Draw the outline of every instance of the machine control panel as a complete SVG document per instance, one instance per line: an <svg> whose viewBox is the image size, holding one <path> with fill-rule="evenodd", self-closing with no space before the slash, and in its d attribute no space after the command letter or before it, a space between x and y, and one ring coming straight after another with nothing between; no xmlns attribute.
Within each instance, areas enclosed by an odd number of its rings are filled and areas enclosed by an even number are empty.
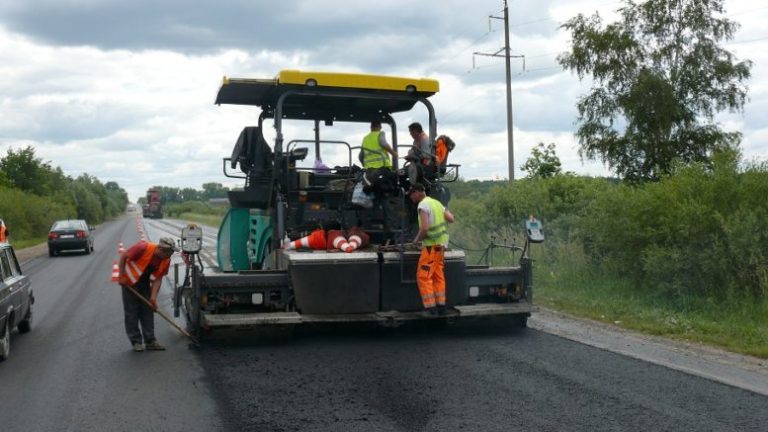
<svg viewBox="0 0 768 432"><path fill-rule="evenodd" d="M543 242L545 238L542 230L542 226L540 222L535 217L531 216L525 223L527 234L529 242L534 243L539 243Z"/></svg>
<svg viewBox="0 0 768 432"><path fill-rule="evenodd" d="M183 252L190 254L196 254L200 252L202 245L203 236L201 227L195 224L190 224L182 229L181 234L181 248Z"/></svg>

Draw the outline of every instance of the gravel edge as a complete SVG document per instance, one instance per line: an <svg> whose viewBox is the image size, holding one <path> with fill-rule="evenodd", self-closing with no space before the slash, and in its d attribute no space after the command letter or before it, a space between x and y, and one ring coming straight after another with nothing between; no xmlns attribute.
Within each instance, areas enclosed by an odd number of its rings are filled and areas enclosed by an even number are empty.
<svg viewBox="0 0 768 432"><path fill-rule="evenodd" d="M45 256L48 250L47 243L45 242L34 246L22 249L14 249L14 251L18 261L22 264L26 263L26 262L38 257Z"/></svg>
<svg viewBox="0 0 768 432"><path fill-rule="evenodd" d="M538 312L529 319L529 327L554 335L673 369L768 396L768 359L764 359L730 352L720 348L697 343L687 342L639 333L613 325L574 316L540 307Z"/></svg>

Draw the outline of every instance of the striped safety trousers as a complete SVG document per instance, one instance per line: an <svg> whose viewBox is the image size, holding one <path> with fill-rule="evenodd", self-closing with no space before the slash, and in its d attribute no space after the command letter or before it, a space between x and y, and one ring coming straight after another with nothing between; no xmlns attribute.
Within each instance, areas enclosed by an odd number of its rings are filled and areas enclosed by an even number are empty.
<svg viewBox="0 0 768 432"><path fill-rule="evenodd" d="M432 308L438 305L442 306L446 305L446 292L444 272L444 247L440 246L425 246L422 249L418 263L417 274L417 282L422 301L425 308Z"/></svg>

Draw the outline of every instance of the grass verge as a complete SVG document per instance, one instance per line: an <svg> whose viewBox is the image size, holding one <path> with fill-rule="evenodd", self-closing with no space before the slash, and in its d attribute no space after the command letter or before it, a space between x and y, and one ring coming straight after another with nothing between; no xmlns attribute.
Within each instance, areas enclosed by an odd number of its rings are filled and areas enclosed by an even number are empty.
<svg viewBox="0 0 768 432"><path fill-rule="evenodd" d="M768 359L768 300L758 301L744 297L700 298L691 296L672 298L662 295L651 287L638 288L621 275L597 269L585 262L583 255L562 245L554 254L554 260L539 260L534 271L534 299L536 304L556 310L642 332L674 339L721 347L730 351Z"/></svg>
<svg viewBox="0 0 768 432"><path fill-rule="evenodd" d="M35 238L29 238L23 239L16 241L11 239L12 246L13 244L14 249L22 249L38 245L42 243L47 243L47 237L37 237Z"/></svg>
<svg viewBox="0 0 768 432"><path fill-rule="evenodd" d="M219 228L222 220L222 216L215 215L211 215L192 213L183 213L175 217L183 220L195 222L206 225Z"/></svg>

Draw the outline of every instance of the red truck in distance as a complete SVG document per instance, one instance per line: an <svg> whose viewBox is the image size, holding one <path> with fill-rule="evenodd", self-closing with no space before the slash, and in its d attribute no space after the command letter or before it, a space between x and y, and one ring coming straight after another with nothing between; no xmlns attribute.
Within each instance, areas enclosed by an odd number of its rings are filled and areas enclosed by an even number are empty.
<svg viewBox="0 0 768 432"><path fill-rule="evenodd" d="M143 216L147 218L152 218L159 219L163 217L162 209L162 205L159 191L154 189L148 189L146 196L146 202L143 207Z"/></svg>

